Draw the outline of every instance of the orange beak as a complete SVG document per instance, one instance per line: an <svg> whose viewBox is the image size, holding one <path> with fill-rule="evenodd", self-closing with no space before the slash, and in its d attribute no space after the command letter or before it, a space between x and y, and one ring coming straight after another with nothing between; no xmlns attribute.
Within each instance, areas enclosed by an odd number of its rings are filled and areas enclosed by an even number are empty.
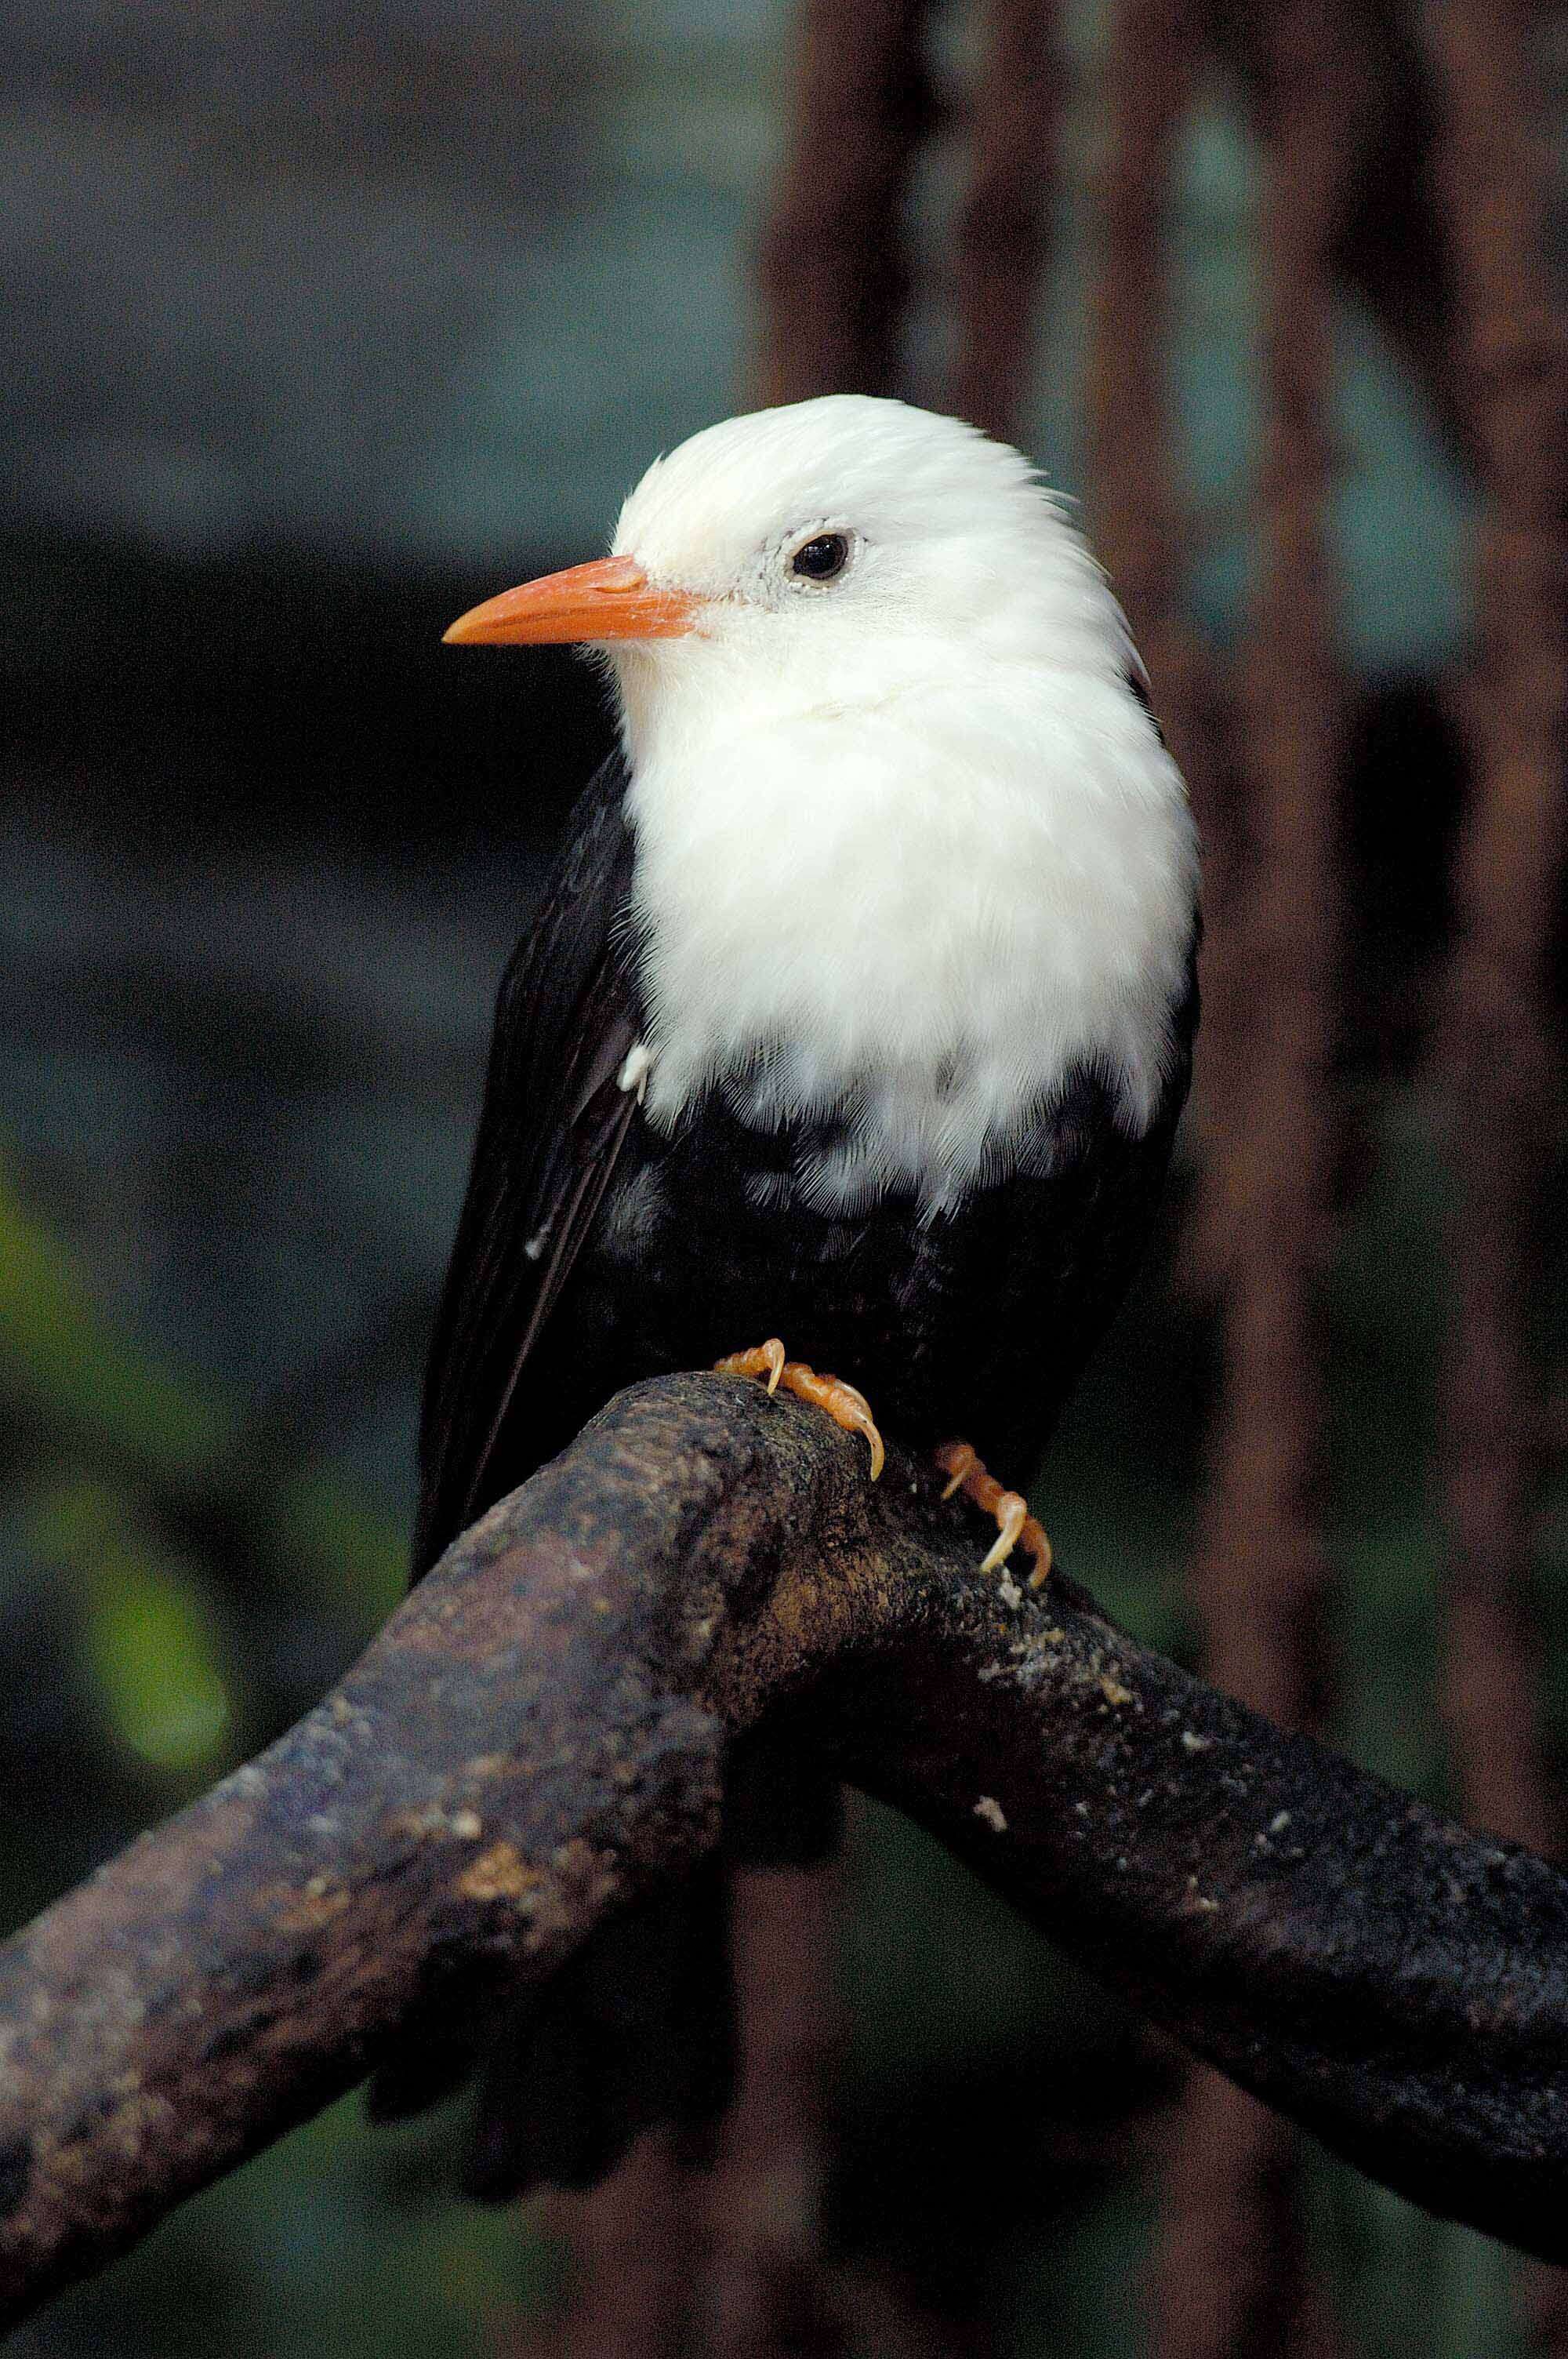
<svg viewBox="0 0 1568 2359"><path fill-rule="evenodd" d="M688 592L652 586L643 570L631 557L618 556L585 563L511 589L465 613L442 635L447 644L559 644L643 639L681 635L691 629L699 601Z"/></svg>

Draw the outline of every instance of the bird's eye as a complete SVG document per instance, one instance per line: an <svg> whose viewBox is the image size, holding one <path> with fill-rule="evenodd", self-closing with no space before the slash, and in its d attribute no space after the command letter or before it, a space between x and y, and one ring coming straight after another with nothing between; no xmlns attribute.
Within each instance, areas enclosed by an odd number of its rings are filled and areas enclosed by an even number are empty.
<svg viewBox="0 0 1568 2359"><path fill-rule="evenodd" d="M815 536L805 542L795 551L790 561L791 571L795 576L815 582L829 582L844 571L851 553L849 538L846 533L833 532Z"/></svg>

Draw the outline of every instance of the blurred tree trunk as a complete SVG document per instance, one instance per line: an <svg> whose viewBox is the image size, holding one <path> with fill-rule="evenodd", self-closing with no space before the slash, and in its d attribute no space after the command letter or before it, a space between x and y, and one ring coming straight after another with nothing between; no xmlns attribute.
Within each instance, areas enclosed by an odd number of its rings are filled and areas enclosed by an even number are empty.
<svg viewBox="0 0 1568 2359"><path fill-rule="evenodd" d="M1529 1325L1542 1267L1543 1181L1563 1108L1562 1075L1546 1001L1547 971L1563 875L1564 761L1568 758L1568 535L1564 529L1563 451L1568 447L1568 336L1546 275L1548 164L1530 118L1532 10L1444 0L1429 18L1441 107L1441 178L1457 270L1456 383L1478 459L1486 503L1474 546L1478 662L1461 696L1473 782L1456 866L1457 939L1429 1078L1446 1108L1454 1173L1452 1311L1442 1389L1442 1482L1451 1547L1444 1586L1441 1705L1470 1821L1544 1850L1562 1838L1542 1762L1541 1643L1531 1577L1534 1512L1548 1433ZM1543 2354L1568 2354L1568 2278L1536 2264L1522 2274L1531 2347Z"/></svg>

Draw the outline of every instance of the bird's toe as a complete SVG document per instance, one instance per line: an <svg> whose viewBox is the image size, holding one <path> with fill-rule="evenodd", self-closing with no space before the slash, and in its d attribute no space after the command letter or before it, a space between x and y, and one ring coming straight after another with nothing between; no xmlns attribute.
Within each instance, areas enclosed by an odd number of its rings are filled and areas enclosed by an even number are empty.
<svg viewBox="0 0 1568 2359"><path fill-rule="evenodd" d="M782 1388L827 1414L842 1430L861 1434L869 1444L871 1480L881 1475L885 1459L884 1445L869 1402L858 1387L838 1377L816 1371L804 1362L785 1360L782 1343L775 1337L764 1344L726 1356L716 1364L716 1372L752 1377L766 1376L769 1394Z"/></svg>
<svg viewBox="0 0 1568 2359"><path fill-rule="evenodd" d="M996 1521L999 1535L980 1564L981 1572L996 1571L1006 1564L1014 1548L1022 1545L1034 1560L1027 1585L1033 1592L1044 1587L1053 1563L1052 1545L1042 1525L1030 1513L1022 1495L1006 1489L989 1472L970 1444L956 1440L941 1445L935 1453L936 1465L949 1477L942 1496L946 1499L960 1490Z"/></svg>

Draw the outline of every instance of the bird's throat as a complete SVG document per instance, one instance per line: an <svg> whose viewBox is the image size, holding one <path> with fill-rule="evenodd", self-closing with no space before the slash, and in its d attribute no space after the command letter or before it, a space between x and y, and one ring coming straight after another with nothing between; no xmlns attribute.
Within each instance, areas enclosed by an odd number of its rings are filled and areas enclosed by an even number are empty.
<svg viewBox="0 0 1568 2359"><path fill-rule="evenodd" d="M1194 849L1184 799L1158 774L1165 758L1143 723L1126 760L1103 731L1055 750L1062 776L1054 795L1013 741L944 733L885 710L854 723L814 714L705 745L687 734L672 758L659 744L636 765L626 805L637 843L633 891L643 996L657 1052L646 1095L651 1119L668 1126L708 1088L723 1087L747 1119L774 1129L849 1108L843 1151L821 1185L851 1193L876 1180L944 1198L999 1175L1041 1106L1087 1066L1110 1080L1128 1129L1146 1126L1161 1090L1193 926Z"/></svg>

